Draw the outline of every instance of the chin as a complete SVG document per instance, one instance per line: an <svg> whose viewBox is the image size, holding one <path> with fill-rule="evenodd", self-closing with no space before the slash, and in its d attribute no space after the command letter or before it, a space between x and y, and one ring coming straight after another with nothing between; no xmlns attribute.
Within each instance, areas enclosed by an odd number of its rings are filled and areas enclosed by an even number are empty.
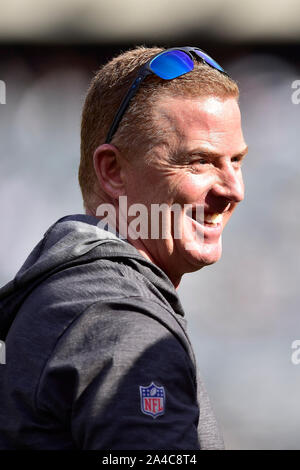
<svg viewBox="0 0 300 470"><path fill-rule="evenodd" d="M222 247L221 236L218 243L211 244L205 243L200 246L196 246L186 251L186 259L193 268L192 271L195 271L209 265L216 263L221 258L222 252Z"/></svg>

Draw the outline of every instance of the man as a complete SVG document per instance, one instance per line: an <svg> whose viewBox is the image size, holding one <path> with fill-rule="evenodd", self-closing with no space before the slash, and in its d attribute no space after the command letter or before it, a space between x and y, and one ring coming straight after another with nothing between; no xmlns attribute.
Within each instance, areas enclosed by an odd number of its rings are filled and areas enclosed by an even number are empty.
<svg viewBox="0 0 300 470"><path fill-rule="evenodd" d="M1 338L6 344L6 364L1 366L0 447L20 449L222 449L223 445L206 392L196 366L194 354L186 330L186 319L176 291L183 274L216 262L221 257L221 233L237 204L243 199L242 160L247 151L241 128L237 86L216 62L199 49L187 47L168 50L139 48L126 52L105 65L96 75L89 89L83 110L79 178L86 214L64 217L50 227L13 280L0 291ZM150 217L152 209L160 205L167 207L160 220ZM115 209L115 224L105 217L111 208ZM135 221L137 203L144 216ZM157 228L160 236L151 236Z"/></svg>

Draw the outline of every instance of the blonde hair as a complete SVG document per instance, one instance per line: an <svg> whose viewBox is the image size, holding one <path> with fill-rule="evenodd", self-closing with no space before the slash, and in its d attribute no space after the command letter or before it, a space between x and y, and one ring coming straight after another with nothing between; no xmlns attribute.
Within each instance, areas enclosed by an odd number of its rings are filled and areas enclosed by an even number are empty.
<svg viewBox="0 0 300 470"><path fill-rule="evenodd" d="M153 145L163 139L165 134L154 118L155 105L162 96L179 96L190 98L200 96L233 97L238 98L239 92L237 85L232 79L206 64L195 60L194 70L182 76L172 80L164 80L154 75L147 77L128 107L111 142L118 147L120 151L131 158L138 154L147 155ZM94 205L96 177L93 164L93 155L97 147L105 142L106 136L121 102L137 73L138 69L154 55L164 50L163 48L152 48L138 47L124 53L113 59L105 65L97 72L90 85L83 108L81 128L81 157L79 169L79 182L85 207L90 207Z"/></svg>

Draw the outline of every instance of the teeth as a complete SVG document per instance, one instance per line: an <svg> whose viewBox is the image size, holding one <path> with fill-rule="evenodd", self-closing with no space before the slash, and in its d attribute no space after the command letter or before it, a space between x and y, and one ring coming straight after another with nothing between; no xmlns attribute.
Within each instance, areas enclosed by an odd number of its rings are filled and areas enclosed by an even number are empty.
<svg viewBox="0 0 300 470"><path fill-rule="evenodd" d="M204 217L204 221L203 218L203 210L202 210L199 215L196 210L196 214L190 207L186 211L186 215L191 218L197 221L198 223L203 224L203 222L209 223L212 224L217 224L222 222L223 217L223 213L219 213L207 214Z"/></svg>
<svg viewBox="0 0 300 470"><path fill-rule="evenodd" d="M214 214L209 214L205 216L205 222L210 223L217 224L222 222L223 215L220 213L216 213Z"/></svg>

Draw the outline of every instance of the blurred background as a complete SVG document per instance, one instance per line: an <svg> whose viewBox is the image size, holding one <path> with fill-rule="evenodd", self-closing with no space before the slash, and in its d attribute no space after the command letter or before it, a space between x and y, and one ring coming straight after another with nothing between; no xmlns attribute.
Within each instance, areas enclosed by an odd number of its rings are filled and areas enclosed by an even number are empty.
<svg viewBox="0 0 300 470"><path fill-rule="evenodd" d="M136 45L161 46L196 45L210 53L238 81L241 92L240 102L245 139L251 150L244 164L246 196L223 234L223 257L217 264L184 277L179 292L188 319L189 329L201 372L210 395L228 449L300 449L300 366L291 362L291 343L300 337L299 302L300 221L297 217L300 193L299 137L300 105L292 102L293 82L300 79L300 4L298 0L247 0L240 2L233 0L138 1L134 0L11 0L1 4L0 25L0 151L0 205L1 209L0 286L11 279L49 226L63 215L84 212L77 177L80 152L80 113L89 82L100 65L120 52Z"/></svg>

